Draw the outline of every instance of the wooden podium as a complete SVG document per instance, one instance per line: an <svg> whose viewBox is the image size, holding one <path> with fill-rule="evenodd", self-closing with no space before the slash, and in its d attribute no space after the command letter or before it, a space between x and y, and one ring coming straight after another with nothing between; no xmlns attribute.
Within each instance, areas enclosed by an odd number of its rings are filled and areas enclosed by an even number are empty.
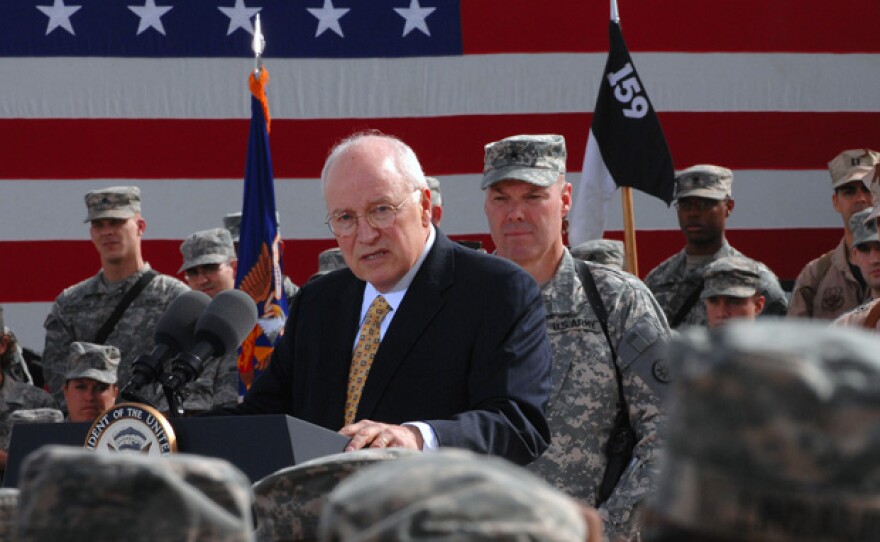
<svg viewBox="0 0 880 542"><path fill-rule="evenodd" d="M287 415L260 415L181 418L169 420L176 436L178 452L203 455L226 459L239 468L254 482L282 468L323 456L342 452L349 439L337 433ZM39 424L18 424L13 427L10 444L8 462L3 481L3 487L17 487L22 460L30 453L43 445L54 444L83 447L91 424L87 423L43 423Z"/></svg>

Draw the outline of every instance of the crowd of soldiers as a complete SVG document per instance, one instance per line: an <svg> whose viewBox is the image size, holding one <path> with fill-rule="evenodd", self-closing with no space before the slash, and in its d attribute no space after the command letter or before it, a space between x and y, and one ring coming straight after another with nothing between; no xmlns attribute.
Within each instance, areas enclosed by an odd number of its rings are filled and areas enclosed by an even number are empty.
<svg viewBox="0 0 880 542"><path fill-rule="evenodd" d="M875 449L873 416L880 393L880 360L875 336L844 327L880 329L880 242L872 199L880 199L880 154L870 150L846 150L829 162L834 210L841 215L845 231L838 247L806 264L789 299L769 267L737 251L725 238L726 221L734 210L732 170L711 164L684 169L675 177L675 208L686 245L648 273L644 281L626 271L622 242L601 239L568 249L562 233L572 202L572 186L566 180L566 141L559 135L517 135L486 145L481 189L495 256L513 262L532 277L540 292L552 357L544 413L550 444L524 468L482 455L425 443L426 454L382 444L289 467L254 483L222 460L185 457L156 459L51 448L30 455L22 469L20 489L0 492L0 527L22 540L52 540L96 531L114 514L112 539L215 540L686 540L880 540L880 524L873 521ZM152 271L140 249L145 225L138 187L110 187L84 196L91 237L102 263L100 272L59 294L47 318L39 384L0 313L0 463L5 464L10 431L14 421L91 421L118 400L120 386L131 378L133 358L153 348L152 330L173 299L192 288L212 297L235 286L239 214L226 215L224 227L192 233L181 245L181 280ZM184 395L186 414L210 414L234 408L238 401L236 353L211 359ZM325 250L310 283L333 273L353 273L344 249ZM422 176L420 185L430 188L431 247L443 214L438 179ZM141 393L161 411L168 408L158 383ZM631 438L621 462L610 450L621 430ZM370 207L354 225L381 230L371 221L377 210ZM287 298L294 304L299 288L286 279Z"/></svg>

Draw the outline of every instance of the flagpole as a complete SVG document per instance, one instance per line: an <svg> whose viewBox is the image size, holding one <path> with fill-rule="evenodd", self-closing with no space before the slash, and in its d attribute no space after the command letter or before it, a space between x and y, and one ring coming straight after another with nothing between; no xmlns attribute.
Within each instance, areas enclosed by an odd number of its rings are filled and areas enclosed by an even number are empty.
<svg viewBox="0 0 880 542"><path fill-rule="evenodd" d="M621 196L624 226L624 246L626 262L626 270L632 274L638 276L638 263L633 204L632 188L628 186L621 186ZM611 21L618 24L620 21L617 3L617 0L610 0L610 7Z"/></svg>

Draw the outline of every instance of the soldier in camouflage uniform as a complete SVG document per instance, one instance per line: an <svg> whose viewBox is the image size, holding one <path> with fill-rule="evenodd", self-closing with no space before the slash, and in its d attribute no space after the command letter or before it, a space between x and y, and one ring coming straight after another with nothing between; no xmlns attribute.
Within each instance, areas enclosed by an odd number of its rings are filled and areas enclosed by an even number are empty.
<svg viewBox="0 0 880 542"><path fill-rule="evenodd" d="M602 540L601 524L592 511L589 529L581 510L574 501L525 470L495 457L480 456L465 450L442 449L373 466L340 483L326 500L320 523L320 540L327 542L369 540L379 542L414 541L481 541L594 542Z"/></svg>
<svg viewBox="0 0 880 542"><path fill-rule="evenodd" d="M23 351L11 329L5 326L3 314L3 308L0 304L0 363L7 375L23 383L32 384L34 383L33 379L23 355Z"/></svg>
<svg viewBox="0 0 880 542"><path fill-rule="evenodd" d="M612 266L623 270L625 266L625 256L624 243L618 240L600 239L595 239L580 244L574 247L570 248L570 252L573 257L581 260L594 262Z"/></svg>
<svg viewBox="0 0 880 542"><path fill-rule="evenodd" d="M235 276L237 268L237 259L232 236L226 228L216 228L193 233L183 242L180 249L183 257L183 263L178 272L184 272L185 280L193 290L202 291L212 298L221 292L235 287ZM239 374L237 365L238 353L236 348L219 358L211 357L205 364L202 372L196 380L187 386L187 396L183 404L184 410L189 413L200 412L223 406L231 406L237 402Z"/></svg>
<svg viewBox="0 0 880 542"><path fill-rule="evenodd" d="M425 178L431 193L431 221L435 226L439 227L442 220L443 210L441 189L439 180L434 177L430 177L426 176Z"/></svg>
<svg viewBox="0 0 880 542"><path fill-rule="evenodd" d="M4 324L2 308L0 306L0 472L4 471L7 461L7 453L12 426L11 417L15 411L24 409L47 408L57 408L56 402L47 392L30 384L19 380L10 376L10 372L17 362L10 340L8 331Z"/></svg>
<svg viewBox="0 0 880 542"><path fill-rule="evenodd" d="M877 201L870 191L870 179L864 179L880 158L880 153L869 149L849 149L842 152L828 163L831 180L833 209L841 216L844 226L844 235L835 248L807 263L799 274L792 293L788 316L810 318L833 319L865 302L870 296L864 279L855 265L850 261L853 233L849 226L852 215L871 206L873 201Z"/></svg>
<svg viewBox="0 0 880 542"><path fill-rule="evenodd" d="M238 245L240 238L241 218L242 212L235 212L224 215L223 220L224 227L230 232L234 243L236 254L238 253ZM294 283L287 275L283 275L282 286L288 301L288 305L291 306L293 299L299 290L299 286ZM276 222L279 226L279 235L280 233L280 216L276 210ZM284 242L282 238L279 245L283 254Z"/></svg>
<svg viewBox="0 0 880 542"><path fill-rule="evenodd" d="M14 529L19 492L18 488L0 488L0 539L5 541L12 540Z"/></svg>
<svg viewBox="0 0 880 542"><path fill-rule="evenodd" d="M754 320L763 310L765 303L765 297L759 293L760 281L760 274L758 266L753 260L739 256L727 256L714 261L708 265L704 274L704 287L700 298L705 304L707 315L707 323L709 327L716 327L725 323L730 319L745 318Z"/></svg>
<svg viewBox="0 0 880 542"><path fill-rule="evenodd" d="M152 542L252 542L250 482L242 472L224 460L185 454L156 457L132 453L102 453L62 446L46 446L28 455L22 466L15 532L17 542L101 541Z"/></svg>
<svg viewBox="0 0 880 542"><path fill-rule="evenodd" d="M99 415L113 406L119 394L118 379L118 369L120 354L116 347L109 345L100 345L84 342L75 342L71 344L67 371L65 375L65 383L62 389L68 414L68 420L72 422L93 422Z"/></svg>
<svg viewBox="0 0 880 542"><path fill-rule="evenodd" d="M675 340L668 357L682 366L670 393L666 443L657 490L649 499L643 532L644 542L860 542L880 540L880 505L877 500L880 468L880 340L874 335L813 322L764 320L739 322L715 330L691 329Z"/></svg>
<svg viewBox="0 0 880 542"><path fill-rule="evenodd" d="M853 233L851 253L852 261L858 265L865 280L870 289L868 294L874 299L840 316L834 321L834 325L857 326L880 331L880 236L878 232L876 218L880 213L880 208L876 211L872 208L853 214L850 220L850 229ZM872 184L872 190L879 198L875 201L880 201L880 182Z"/></svg>
<svg viewBox="0 0 880 542"><path fill-rule="evenodd" d="M101 270L94 276L64 290L56 299L44 324L46 335L43 356L43 369L48 388L59 404L63 404L62 389L70 344L75 341L95 342L96 335L129 289L151 268L143 259L140 243L147 225L141 214L140 190L133 186L121 186L87 192L85 199L88 215L85 222L90 223L91 239L101 259ZM189 288L180 281L167 275L157 274L131 303L103 343L116 346L122 357L119 367L119 381L126 384L132 375L132 363L137 356L151 351L155 345L153 334L159 318L174 299ZM168 408L158 383L141 389L146 400L163 410Z"/></svg>
<svg viewBox="0 0 880 542"><path fill-rule="evenodd" d="M329 493L342 481L362 470L382 462L418 454L416 450L401 448L387 448L381 449L368 448L322 457L280 470L254 483L254 510L257 527L256 534L257 542L285 542L317 540L320 515Z"/></svg>
<svg viewBox="0 0 880 542"><path fill-rule="evenodd" d="M486 192L484 208L498 255L512 260L526 269L541 286L553 352L552 387L548 412L552 446L528 468L570 495L589 504L597 504L597 492L608 462L604 450L617 416L618 389L614 363L620 368L629 418L638 440L633 457L612 494L599 508L609 537L632 536L637 528L633 509L651 489L650 477L657 448L656 430L661 418L660 400L669 378L658 355L670 331L662 311L646 287L632 275L605 265L586 263L596 282L598 292L606 310L610 337L618 356L615 362L595 311L588 301L575 261L562 243L562 221L571 205L571 185L565 182L565 141L559 135L514 136L486 146L482 187Z"/></svg>
<svg viewBox="0 0 880 542"><path fill-rule="evenodd" d="M671 327L677 328L683 325L707 325L705 305L699 301L705 269L713 261L726 256L745 256L728 243L724 235L725 224L734 207L731 191L733 174L729 169L711 165L697 165L683 171L675 179L675 203L679 224L686 240L686 246L678 253L661 263L648 274L645 281L664 311ZM757 262L761 276L761 293L766 299L763 315L786 315L787 300L775 274L764 264Z"/></svg>
<svg viewBox="0 0 880 542"><path fill-rule="evenodd" d="M347 267L340 248L338 247L334 247L325 250L318 254L318 271L309 278L312 280L338 269L342 269Z"/></svg>

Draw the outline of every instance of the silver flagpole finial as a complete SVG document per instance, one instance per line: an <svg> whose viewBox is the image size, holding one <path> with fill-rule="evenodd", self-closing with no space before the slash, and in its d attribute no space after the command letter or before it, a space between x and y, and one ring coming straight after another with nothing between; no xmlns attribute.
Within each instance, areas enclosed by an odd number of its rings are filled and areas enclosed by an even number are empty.
<svg viewBox="0 0 880 542"><path fill-rule="evenodd" d="M265 48L265 40L261 28L260 16L258 12L255 17L255 28L253 38L252 47L255 57L255 63L254 74L257 79L259 78L263 63L262 62L262 55Z"/></svg>
<svg viewBox="0 0 880 542"><path fill-rule="evenodd" d="M620 22L619 13L618 11L617 0L611 0L610 5L611 21L618 23Z"/></svg>

